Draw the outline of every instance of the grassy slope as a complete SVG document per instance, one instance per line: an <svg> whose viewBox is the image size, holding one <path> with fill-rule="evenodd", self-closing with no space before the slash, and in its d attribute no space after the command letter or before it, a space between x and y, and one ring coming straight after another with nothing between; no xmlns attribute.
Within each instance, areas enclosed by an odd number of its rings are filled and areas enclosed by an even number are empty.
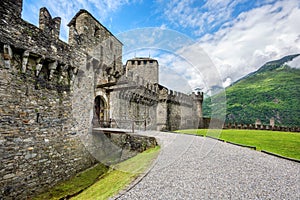
<svg viewBox="0 0 300 200"><path fill-rule="evenodd" d="M125 187L129 184L142 173L146 170L157 156L159 152L159 147L155 147L157 148L150 149L126 161L114 166L114 170L106 174L101 180L97 182L86 190L81 193L77 196L71 199L76 200L88 200L107 199L112 196L116 194Z"/></svg>
<svg viewBox="0 0 300 200"><path fill-rule="evenodd" d="M275 124L283 126L300 126L300 69L293 69L286 66L283 66L278 68L270 70L265 70L240 81L232 86L226 89L227 105L227 112L226 121L233 123L240 123L253 124L256 119L260 119L264 124L269 124L269 119L274 116L275 120ZM204 103L204 115L209 116L210 99L206 99Z"/></svg>
<svg viewBox="0 0 300 200"><path fill-rule="evenodd" d="M72 178L57 185L52 188L47 192L40 195L34 198L34 199L38 200L51 199L60 199L69 195L71 195L75 194L88 187L95 183L99 178L108 171L108 167L107 167L100 163L93 167L79 174Z"/></svg>
<svg viewBox="0 0 300 200"><path fill-rule="evenodd" d="M286 157L293 158L300 160L300 133L284 132L272 131L250 130L222 130L221 135L218 137L221 139L239 144L254 146L259 150L264 150L278 154ZM207 133L207 129L192 129L188 130L181 130L177 132L183 133L194 134L205 136Z"/></svg>
<svg viewBox="0 0 300 200"><path fill-rule="evenodd" d="M157 156L159 152L160 147L154 147L156 148L149 149L141 153L134 157L116 165L112 166L110 170L102 164L98 164L94 167L87 170L64 182L59 184L52 188L47 192L40 195L34 198L36 200L53 199L63 199L64 197L71 196L78 193L83 190L85 190L79 194L71 199L81 199L85 200L92 199L90 200L99 199L107 199L112 196L125 187L141 173L142 173L149 167L151 163Z"/></svg>

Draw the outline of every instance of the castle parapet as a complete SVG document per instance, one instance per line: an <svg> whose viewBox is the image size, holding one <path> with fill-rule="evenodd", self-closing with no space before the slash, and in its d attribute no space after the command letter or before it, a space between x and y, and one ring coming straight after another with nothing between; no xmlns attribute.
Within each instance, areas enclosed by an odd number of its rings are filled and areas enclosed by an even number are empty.
<svg viewBox="0 0 300 200"><path fill-rule="evenodd" d="M22 1L17 0L12 3L12 1L3 0L0 5L1 13L4 17L0 21L0 25L6 28L0 29L0 34L1 42L0 46L3 57L3 65L5 68L15 72L19 72L25 76L30 76L36 80L51 81L54 85L58 84L66 86L72 83L78 68L82 64L86 57L84 53L75 49L74 49L64 42L59 40L60 20L58 17L53 19L46 8L42 8L40 11L40 28L37 27L21 19ZM2 23L10 23L10 25L5 25Z"/></svg>
<svg viewBox="0 0 300 200"><path fill-rule="evenodd" d="M61 19L60 17L56 17L52 19L51 15L48 10L44 7L40 9L39 18L39 28L45 32L47 34L52 35L57 38L59 38L60 31Z"/></svg>
<svg viewBox="0 0 300 200"><path fill-rule="evenodd" d="M192 95L191 95L194 101L198 101L202 103L203 101L203 92L199 92L199 90L197 93L193 92Z"/></svg>
<svg viewBox="0 0 300 200"><path fill-rule="evenodd" d="M2 55L4 64L3 66L7 69L11 71L18 72L26 76L30 76L34 77L38 80L48 81L55 82L54 84L65 85L72 85L74 79L78 69L76 66L72 66L57 59L50 58L45 55L42 55L34 53L29 50L20 49L6 44L6 45L1 46L3 49L3 53Z"/></svg>

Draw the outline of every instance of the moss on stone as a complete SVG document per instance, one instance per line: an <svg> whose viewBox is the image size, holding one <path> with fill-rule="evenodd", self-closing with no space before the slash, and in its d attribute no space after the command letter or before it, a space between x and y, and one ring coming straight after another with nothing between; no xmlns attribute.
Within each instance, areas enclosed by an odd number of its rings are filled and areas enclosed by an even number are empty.
<svg viewBox="0 0 300 200"><path fill-rule="evenodd" d="M73 196L79 193L87 188L93 184L101 178L108 171L108 167L100 163L93 167L86 170L85 171L78 174L70 179L60 183L55 186L48 191L35 197L34 199L36 200L51 199L64 199L64 198Z"/></svg>

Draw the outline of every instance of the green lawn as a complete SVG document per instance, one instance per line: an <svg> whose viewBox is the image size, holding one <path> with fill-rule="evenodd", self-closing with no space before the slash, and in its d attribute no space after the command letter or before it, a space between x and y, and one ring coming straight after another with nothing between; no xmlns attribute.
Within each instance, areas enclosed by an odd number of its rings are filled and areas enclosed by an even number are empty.
<svg viewBox="0 0 300 200"><path fill-rule="evenodd" d="M193 134L204 136L209 136L222 139L223 140L239 144L246 145L255 146L259 150L263 150L267 151L287 157L296 159L300 161L300 133L288 132L271 131L257 130L244 130L228 129L224 130L202 129L191 129L187 130L180 130L175 132Z"/></svg>
<svg viewBox="0 0 300 200"><path fill-rule="evenodd" d="M153 161L158 155L159 151L159 146L148 150L128 160L114 166L112 170L108 173L100 180L77 196L71 199L74 200L98 200L107 199L118 193L119 191L123 189L128 185L149 167Z"/></svg>

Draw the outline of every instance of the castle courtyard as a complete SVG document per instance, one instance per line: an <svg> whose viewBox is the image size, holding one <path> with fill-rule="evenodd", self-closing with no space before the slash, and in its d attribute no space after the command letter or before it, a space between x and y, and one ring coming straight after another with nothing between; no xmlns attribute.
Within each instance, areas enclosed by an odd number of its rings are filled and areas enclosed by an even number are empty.
<svg viewBox="0 0 300 200"><path fill-rule="evenodd" d="M161 152L152 169L147 173L134 185L125 192L118 196L119 199L300 199L300 168L299 163L276 157L246 148L222 142L205 137L158 132L152 132L140 132L143 134L156 137L161 145Z"/></svg>

